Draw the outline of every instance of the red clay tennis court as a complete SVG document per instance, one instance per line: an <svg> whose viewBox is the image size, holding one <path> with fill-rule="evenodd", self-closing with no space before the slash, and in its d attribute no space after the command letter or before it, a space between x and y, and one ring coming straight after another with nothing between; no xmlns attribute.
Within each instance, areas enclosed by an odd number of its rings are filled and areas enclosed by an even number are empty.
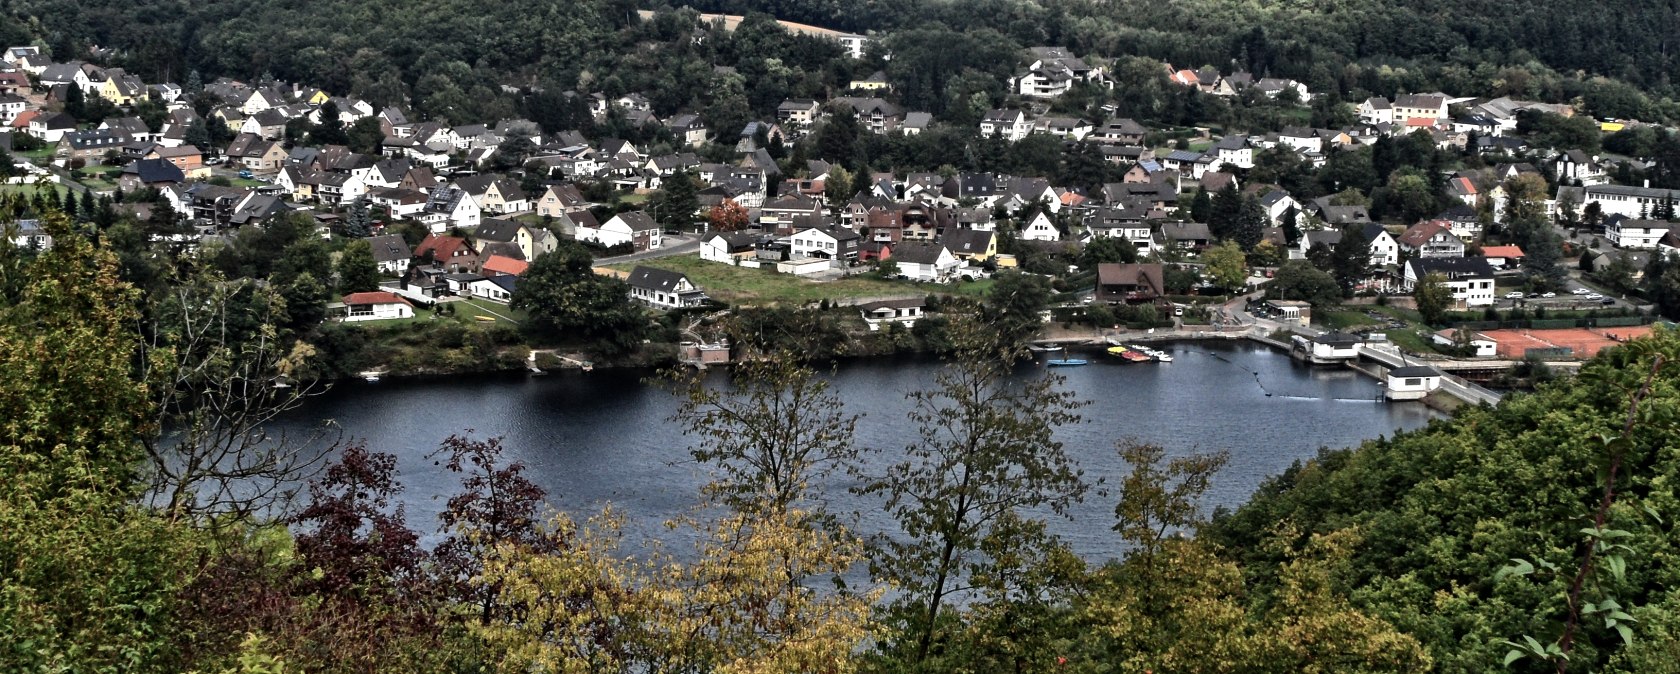
<svg viewBox="0 0 1680 674"><path fill-rule="evenodd" d="M1503 358L1522 359L1528 349L1569 348L1577 358L1590 358L1603 349L1615 346L1623 342L1650 334L1652 330L1650 326L1629 326L1631 327L1503 330L1478 331L1498 344L1498 355Z"/></svg>

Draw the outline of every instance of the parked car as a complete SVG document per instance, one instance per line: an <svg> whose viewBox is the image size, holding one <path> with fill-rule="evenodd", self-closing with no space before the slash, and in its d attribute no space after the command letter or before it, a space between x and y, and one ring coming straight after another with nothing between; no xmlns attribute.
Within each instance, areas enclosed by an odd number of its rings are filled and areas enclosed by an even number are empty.
<svg viewBox="0 0 1680 674"><path fill-rule="evenodd" d="M1541 297L1546 298L1554 298L1558 295L1554 292L1546 292L1541 295Z"/></svg>
<svg viewBox="0 0 1680 674"><path fill-rule="evenodd" d="M1585 295L1593 292L1585 288L1573 288L1570 292L1575 295Z"/></svg>
<svg viewBox="0 0 1680 674"><path fill-rule="evenodd" d="M1600 304L1606 306L1614 305L1616 300L1609 298L1603 298L1600 300Z"/></svg>
<svg viewBox="0 0 1680 674"><path fill-rule="evenodd" d="M253 179L254 175L252 171L246 169L238 172L237 176L242 179Z"/></svg>
<svg viewBox="0 0 1680 674"><path fill-rule="evenodd" d="M1506 299L1522 299L1525 295L1520 291L1512 291L1505 294L1504 297Z"/></svg>
<svg viewBox="0 0 1680 674"><path fill-rule="evenodd" d="M1602 295L1595 292L1585 294L1585 298L1589 300L1596 300L1603 299Z"/></svg>

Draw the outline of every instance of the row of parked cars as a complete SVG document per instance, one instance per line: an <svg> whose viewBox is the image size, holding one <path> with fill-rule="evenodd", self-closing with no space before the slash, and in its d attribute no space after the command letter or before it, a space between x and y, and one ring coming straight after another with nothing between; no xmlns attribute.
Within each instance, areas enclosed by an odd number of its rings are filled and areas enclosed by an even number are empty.
<svg viewBox="0 0 1680 674"><path fill-rule="evenodd" d="M1589 289L1583 288L1573 288L1569 293L1589 301L1596 301L1604 305L1612 305L1615 301ZM1525 294L1521 291L1511 291L1504 295L1504 299L1516 300L1520 299L1553 298L1557 297L1557 293L1553 292L1537 293L1529 293Z"/></svg>

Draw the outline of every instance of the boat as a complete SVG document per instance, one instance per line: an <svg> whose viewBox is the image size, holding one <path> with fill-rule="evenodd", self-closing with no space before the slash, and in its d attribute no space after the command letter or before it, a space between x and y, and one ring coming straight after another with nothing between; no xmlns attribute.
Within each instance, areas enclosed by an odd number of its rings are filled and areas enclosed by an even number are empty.
<svg viewBox="0 0 1680 674"><path fill-rule="evenodd" d="M1088 364L1088 360L1075 358L1068 358L1065 356L1058 358L1049 358L1045 360L1046 366L1055 367L1082 366ZM1059 347L1054 351L1063 351L1063 348Z"/></svg>
<svg viewBox="0 0 1680 674"><path fill-rule="evenodd" d="M382 373L378 371L365 371L359 374L364 380L370 383L377 383L380 379Z"/></svg>
<svg viewBox="0 0 1680 674"><path fill-rule="evenodd" d="M1061 347L1052 344L1044 343L1033 343L1028 345L1028 350L1032 352L1039 353L1057 351L1061 349Z"/></svg>
<svg viewBox="0 0 1680 674"><path fill-rule="evenodd" d="M1143 362L1149 360L1149 356L1131 347L1123 345L1108 347L1107 352L1111 355L1121 359L1127 362Z"/></svg>

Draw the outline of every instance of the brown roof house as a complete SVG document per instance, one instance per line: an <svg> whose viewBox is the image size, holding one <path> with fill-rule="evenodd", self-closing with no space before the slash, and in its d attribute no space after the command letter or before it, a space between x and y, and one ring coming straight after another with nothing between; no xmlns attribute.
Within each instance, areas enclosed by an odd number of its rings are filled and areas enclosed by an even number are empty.
<svg viewBox="0 0 1680 674"><path fill-rule="evenodd" d="M1112 304L1141 304L1153 302L1164 296L1164 272L1162 264L1122 263L1106 263L1098 265L1095 293L1096 301Z"/></svg>

